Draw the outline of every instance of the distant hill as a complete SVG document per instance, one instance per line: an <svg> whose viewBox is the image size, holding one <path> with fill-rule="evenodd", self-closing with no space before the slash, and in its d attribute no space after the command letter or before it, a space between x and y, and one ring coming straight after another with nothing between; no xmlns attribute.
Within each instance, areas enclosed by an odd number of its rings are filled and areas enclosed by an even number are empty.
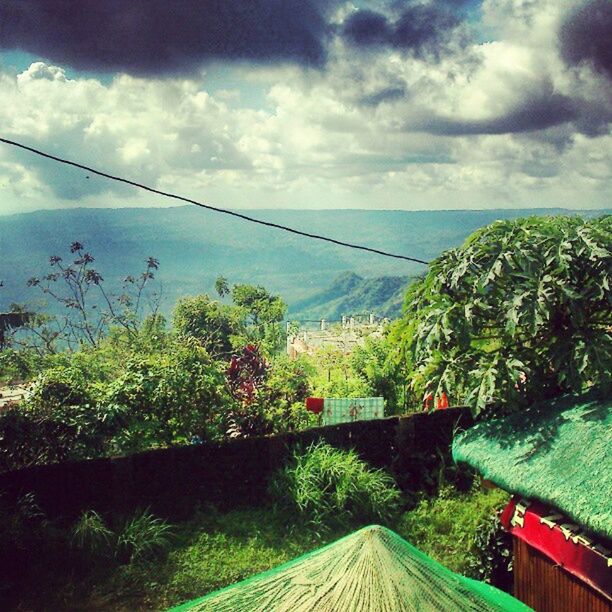
<svg viewBox="0 0 612 612"><path fill-rule="evenodd" d="M340 275L324 290L306 299L293 303L289 311L289 318L299 320L315 320L323 318L330 320L336 320L341 319L342 315L368 313L372 312L382 317L395 318L400 315L404 296L410 277L387 276L372 278L364 278L351 272L347 272Z"/></svg>
<svg viewBox="0 0 612 612"><path fill-rule="evenodd" d="M423 272L427 268L415 263L382 257L256 225L190 206L169 208L69 209L0 216L0 279L5 283L0 289L0 312L13 302L31 302L39 299L39 293L26 286L27 278L47 273L49 255L67 256L69 244L75 240L83 242L92 253L109 289L118 286L121 278L141 270L145 259L154 255L161 263L158 277L163 285L163 310L168 313L181 296L213 291L215 277L225 275L231 283L242 282L260 284L282 295L295 312L308 310L308 298L314 298L311 313L317 303L330 302L329 308L338 310L343 291L354 296L354 303L370 304L380 297L379 303L384 304L394 285L390 280L374 280L380 277L408 277ZM250 213L261 219L345 241L428 260L433 259L445 249L461 244L475 229L499 219L538 214L557 214L569 211L545 209L525 210L453 211L329 210L255 210ZM354 272L361 280L350 277L330 285L341 273ZM323 299L320 294L327 288L336 294Z"/></svg>

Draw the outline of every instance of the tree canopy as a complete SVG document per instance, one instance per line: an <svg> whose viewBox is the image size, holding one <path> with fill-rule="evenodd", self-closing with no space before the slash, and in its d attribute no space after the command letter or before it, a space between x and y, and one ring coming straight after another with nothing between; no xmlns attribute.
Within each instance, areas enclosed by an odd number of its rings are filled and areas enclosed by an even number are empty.
<svg viewBox="0 0 612 612"><path fill-rule="evenodd" d="M393 333L412 369L412 386L417 393L438 396L444 391L455 404L466 402L478 412L491 402L512 409L536 400L595 385L604 387L610 384L612 344L612 296L610 289L612 266L612 215L594 219L562 216L536 217L497 222L476 232L459 248L448 250L432 263L428 273L408 290L402 319Z"/></svg>

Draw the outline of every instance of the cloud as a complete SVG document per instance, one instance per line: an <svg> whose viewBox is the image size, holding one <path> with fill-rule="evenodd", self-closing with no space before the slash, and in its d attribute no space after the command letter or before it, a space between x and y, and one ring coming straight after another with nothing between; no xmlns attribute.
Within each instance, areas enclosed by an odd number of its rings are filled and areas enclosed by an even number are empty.
<svg viewBox="0 0 612 612"><path fill-rule="evenodd" d="M453 13L442 35L417 35L420 21L402 22L418 2L371 1L369 12L344 2L333 17L329 39L322 38L325 57L324 69L304 70L304 62L224 62L222 57L198 71L202 59L187 60L194 72L177 76L167 67L145 78L122 74L100 80L69 71L66 63L35 62L20 74L0 69L0 126L8 137L159 188L228 207L313 208L321 207L410 208L557 206L580 208L609 206L612 101L605 72L586 57L568 66L561 54L559 31L579 13L577 0L485 0L487 41L463 43L465 31L479 29L477 12L469 12L470 22L452 26L463 18L453 2L418 0L419 8ZM167 201L134 191L121 191L115 185L0 147L0 211L57 206L163 205ZM333 1L309 0L321 16ZM358 24L363 22L350 39L345 32L348 23Z"/></svg>
<svg viewBox="0 0 612 612"><path fill-rule="evenodd" d="M324 15L328 0L164 0L81 0L77 3L60 0L4 0L0 5L0 47L7 49L20 49L77 69L96 71L118 71L136 75L166 75L191 73L208 60L247 60L259 62L291 61L306 65L319 65L324 61L327 24Z"/></svg>
<svg viewBox="0 0 612 612"><path fill-rule="evenodd" d="M349 15L342 25L342 34L352 45L360 47L370 47L385 46L401 50L408 51L418 58L431 57L437 58L447 47L453 34L461 23L459 17L441 2L436 3L413 5L405 8L394 21L381 13L369 10L359 10Z"/></svg>
<svg viewBox="0 0 612 612"><path fill-rule="evenodd" d="M559 34L561 56L569 66L576 66L583 63L588 63L597 71L612 79L612 2L608 0L592 0L571 11L561 26Z"/></svg>
<svg viewBox="0 0 612 612"><path fill-rule="evenodd" d="M552 92L523 100L520 104L504 113L491 118L462 120L453 118L439 117L433 117L423 120L419 128L433 134L452 136L476 134L500 134L519 133L547 129L576 119L578 115L574 102L570 98Z"/></svg>

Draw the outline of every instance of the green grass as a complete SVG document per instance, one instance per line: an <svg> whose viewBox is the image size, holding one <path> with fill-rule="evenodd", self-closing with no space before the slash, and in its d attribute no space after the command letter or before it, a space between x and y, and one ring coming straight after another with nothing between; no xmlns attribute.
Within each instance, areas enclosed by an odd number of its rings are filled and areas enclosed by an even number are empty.
<svg viewBox="0 0 612 612"><path fill-rule="evenodd" d="M339 529L327 533L321 539L306 526L293 525L285 514L272 508L237 510L221 515L213 509L201 512L191 521L177 527L174 547L165 559L154 564L136 563L118 568L107 576L104 584L98 584L94 600L105 601L110 609L164 609L243 579L281 564L350 532L351 528Z"/></svg>
<svg viewBox="0 0 612 612"><path fill-rule="evenodd" d="M343 526L338 524L318 536L311 527L279 508L266 507L231 511L223 514L214 509L202 510L190 521L173 526L173 535L168 554L162 557L121 565L116 561L106 561L68 571L60 560L52 563L43 556L27 569L31 577L21 584L21 600L18 609L74 609L126 611L162 610L197 597L276 566L337 539L364 525L357 522ZM422 500L411 510L401 515L388 526L423 551L454 571L467 572L473 549L473 540L478 525L505 502L507 495L499 490L462 493L447 487L438 497Z"/></svg>
<svg viewBox="0 0 612 612"><path fill-rule="evenodd" d="M467 574L470 560L475 553L474 538L477 528L481 524L497 510L505 505L509 499L509 495L500 489L481 490L475 488L467 493L460 493L449 487L444 487L436 498L423 498L412 511L403 514L395 528L399 534L425 553L453 571Z"/></svg>

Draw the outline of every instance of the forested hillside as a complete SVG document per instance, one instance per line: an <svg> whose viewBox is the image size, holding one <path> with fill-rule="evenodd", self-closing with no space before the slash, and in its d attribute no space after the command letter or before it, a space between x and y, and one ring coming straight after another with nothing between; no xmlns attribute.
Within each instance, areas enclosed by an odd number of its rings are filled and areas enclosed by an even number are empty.
<svg viewBox="0 0 612 612"><path fill-rule="evenodd" d="M0 310L6 309L11 303L37 300L40 295L26 286L27 278L48 273L48 257L54 254L63 255L72 241L79 240L97 258L96 266L109 288L117 287L126 275L139 273L149 255L160 261L157 277L163 286L162 310L168 314L179 297L212 291L216 277L223 275L232 282L260 284L283 297L294 312L302 311L330 317L340 306L332 299L328 310L318 304L331 301L323 296L305 304L301 301L315 296L329 286L338 275L349 271L368 279L386 276L410 276L424 272L424 266L406 261L385 258L255 225L192 207L141 209L79 209L44 211L19 215L0 216L0 279L5 284L0 290ZM472 231L497 219L555 212L555 210L520 210L408 212L404 211L332 210L312 211L286 210L257 210L252 213L258 218L346 241L427 260L433 259L446 249L460 244ZM364 300L350 298L346 306L367 307L372 296L381 295L385 304L391 286L388 281L373 281L359 290Z"/></svg>
<svg viewBox="0 0 612 612"><path fill-rule="evenodd" d="M396 318L401 314L401 308L406 288L412 278L401 276L387 276L372 278L364 278L351 272L341 274L335 278L331 285L324 290L304 300L296 302L289 310L289 318L302 319L314 319L325 318L331 320L339 319L345 314L374 313L381 317Z"/></svg>

